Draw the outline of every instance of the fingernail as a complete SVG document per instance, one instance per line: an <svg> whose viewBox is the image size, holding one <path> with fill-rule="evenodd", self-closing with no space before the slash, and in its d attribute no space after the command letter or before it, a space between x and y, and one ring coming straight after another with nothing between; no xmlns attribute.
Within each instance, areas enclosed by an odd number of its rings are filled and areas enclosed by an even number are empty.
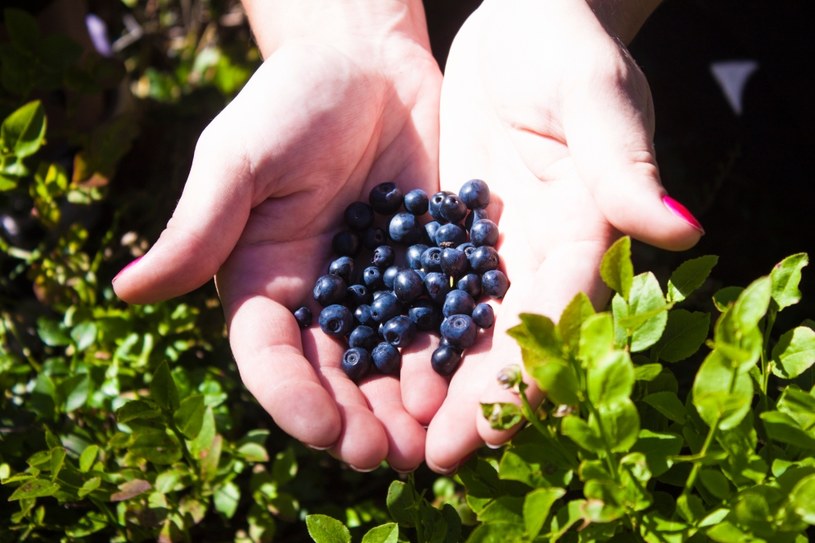
<svg viewBox="0 0 815 543"><path fill-rule="evenodd" d="M485 445L489 448L493 450L495 450L499 449L504 446L504 443L500 443L496 444L487 442L485 442Z"/></svg>
<svg viewBox="0 0 815 543"><path fill-rule="evenodd" d="M415 467L414 469L403 470L394 468L391 466L394 471L399 475L404 477L405 476L409 475L415 471Z"/></svg>
<svg viewBox="0 0 815 543"><path fill-rule="evenodd" d="M449 475L453 474L459 467L461 465L457 463L452 466L448 468L434 468L434 471L441 475Z"/></svg>
<svg viewBox="0 0 815 543"><path fill-rule="evenodd" d="M357 472L362 473L366 473L371 472L379 468L379 464L369 468L360 468L350 464L348 464L349 468Z"/></svg>
<svg viewBox="0 0 815 543"><path fill-rule="evenodd" d="M304 444L305 446L310 449L317 451L323 451L327 450L331 448L331 446L317 446L305 443Z"/></svg>
<svg viewBox="0 0 815 543"><path fill-rule="evenodd" d="M141 256L133 260L120 270L112 280L115 283L118 278L127 270L137 264L143 257Z"/></svg>
<svg viewBox="0 0 815 543"><path fill-rule="evenodd" d="M664 205L673 213L682 219L704 235L705 232L701 224L690 212L685 206L676 200L666 194L662 199Z"/></svg>

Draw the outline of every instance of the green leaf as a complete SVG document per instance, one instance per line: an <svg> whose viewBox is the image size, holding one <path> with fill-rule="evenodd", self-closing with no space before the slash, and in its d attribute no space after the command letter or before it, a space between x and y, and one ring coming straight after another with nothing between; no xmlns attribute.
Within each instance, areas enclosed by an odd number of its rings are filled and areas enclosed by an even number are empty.
<svg viewBox="0 0 815 543"><path fill-rule="evenodd" d="M692 312L682 309L678 309L669 312L665 329L661 337L653 346L653 352L660 360L670 363L674 363L686 359L696 353L703 344L709 333L710 327L710 314L702 312Z"/></svg>
<svg viewBox="0 0 815 543"><path fill-rule="evenodd" d="M792 505L794 512L805 522L810 525L815 525L815 475L809 475L798 482L793 489L789 497L789 501Z"/></svg>
<svg viewBox="0 0 815 543"><path fill-rule="evenodd" d="M81 472L86 473L93 467L100 449L99 445L91 444L84 449L80 455L79 462L79 468Z"/></svg>
<svg viewBox="0 0 815 543"><path fill-rule="evenodd" d="M19 108L6 118L0 126L0 137L4 146L12 151L14 155L20 158L30 156L37 152L42 145L45 137L46 127L45 111L40 101L32 101Z"/></svg>
<svg viewBox="0 0 815 543"><path fill-rule="evenodd" d="M507 523L514 524L523 522L523 508L524 498L519 496L503 495L498 497L490 503L478 513L479 520L485 523Z"/></svg>
<svg viewBox="0 0 815 543"><path fill-rule="evenodd" d="M233 481L229 481L215 489L213 496L213 503L216 510L229 520L235 515L239 504L241 492L239 487Z"/></svg>
<svg viewBox="0 0 815 543"><path fill-rule="evenodd" d="M768 411L760 414L764 428L769 438L775 441L791 445L806 450L815 450L815 437L809 435L798 423L793 417L788 414L777 411Z"/></svg>
<svg viewBox="0 0 815 543"><path fill-rule="evenodd" d="M211 449L216 433L216 425L212 406L207 406L204 411L202 418L202 425L197 435L190 443L190 449L193 454L197 456L204 454Z"/></svg>
<svg viewBox="0 0 815 543"><path fill-rule="evenodd" d="M604 255L601 262L600 273L602 279L612 290L622 295L625 300L629 300L629 295L631 288L634 274L633 269L633 264L631 258L631 241L629 237L624 236L611 245Z"/></svg>
<svg viewBox="0 0 815 543"><path fill-rule="evenodd" d="M554 487L537 488L529 492L524 499L523 508L523 517L526 535L530 538L534 538L539 534L550 511L555 502L567 493L565 489Z"/></svg>
<svg viewBox="0 0 815 543"><path fill-rule="evenodd" d="M8 499L8 501L45 497L52 496L58 492L60 488L58 484L46 479L29 479L16 488Z"/></svg>
<svg viewBox="0 0 815 543"><path fill-rule="evenodd" d="M210 448L200 453L201 457L201 476L204 481L210 481L214 480L217 474L223 448L223 438L220 434L216 434L213 439Z"/></svg>
<svg viewBox="0 0 815 543"><path fill-rule="evenodd" d="M579 392L579 384L577 376L571 366L566 363L559 360L551 360L547 362L548 363L536 365L526 371L534 378L539 388L546 393L549 399L556 404L565 405L576 405L579 401L578 390Z"/></svg>
<svg viewBox="0 0 815 543"><path fill-rule="evenodd" d="M769 277L762 277L752 282L739 296L731 310L734 319L737 326L744 330L755 329L768 310L771 294L771 282Z"/></svg>
<svg viewBox="0 0 815 543"><path fill-rule="evenodd" d="M89 348L96 341L97 333L97 327L94 322L86 321L75 325L71 330L70 335L78 351L83 351Z"/></svg>
<svg viewBox="0 0 815 543"><path fill-rule="evenodd" d="M511 403L481 403L482 414L490 424L491 428L498 430L509 430L521 422L524 417L521 409L518 405Z"/></svg>
<svg viewBox="0 0 815 543"><path fill-rule="evenodd" d="M673 391L660 391L646 395L641 401L655 408L661 414L672 421L680 424L684 424L687 416L686 410L684 405Z"/></svg>
<svg viewBox="0 0 815 543"><path fill-rule="evenodd" d="M527 313L523 313L519 315L521 323L507 331L509 335L513 337L524 351L533 355L532 362L534 363L541 359L545 360L551 358L562 358L562 342L557 333L557 329L553 321L545 316Z"/></svg>
<svg viewBox="0 0 815 543"><path fill-rule="evenodd" d="M579 292L564 309L557 324L557 330L564 344L573 352L577 352L580 341L582 325L589 317L595 314L595 310L588 296L584 292Z"/></svg>
<svg viewBox="0 0 815 543"><path fill-rule="evenodd" d="M581 328L579 343L578 357L586 365L591 365L602 359L615 349L614 323L611 315L607 312L602 312L591 316L586 319Z"/></svg>
<svg viewBox="0 0 815 543"><path fill-rule="evenodd" d="M278 485L283 485L290 481L296 476L298 469L297 459L294 452L291 448L287 448L282 451L277 452L271 469L272 475Z"/></svg>
<svg viewBox="0 0 815 543"><path fill-rule="evenodd" d="M596 406L597 414L596 418L590 416L589 425L593 422L597 427L594 433L604 436L607 444L613 452L623 452L628 450L635 444L640 428L640 421L637 409L630 399L626 398L612 403L604 403Z"/></svg>
<svg viewBox="0 0 815 543"><path fill-rule="evenodd" d="M668 306L665 301L664 296L658 281L652 272L637 275L633 278L628 304L615 304L613 308L615 315L615 326L624 331L624 335L630 339L630 352L640 352L650 347L659 340L666 326Z"/></svg>
<svg viewBox="0 0 815 543"><path fill-rule="evenodd" d="M783 391L781 396L778 400L776 406L779 411L787 414L795 419L802 428L811 429L815 430L815 396L810 392L803 391L795 386L787 386Z"/></svg>
<svg viewBox="0 0 815 543"><path fill-rule="evenodd" d="M150 462L161 465L170 464L181 459L181 447L176 437L163 429L155 428L139 428L134 434L128 452L140 458L144 458Z"/></svg>
<svg viewBox="0 0 815 543"><path fill-rule="evenodd" d="M160 417L160 411L150 402L143 400L131 400L116 410L116 418L119 423L125 424L136 420L151 419Z"/></svg>
<svg viewBox="0 0 815 543"><path fill-rule="evenodd" d="M637 441L631 449L635 452L640 452L644 454L653 477L658 477L665 473L673 464L672 457L680 453L684 441L679 435L671 433L662 433L656 432L646 429L641 429Z"/></svg>
<svg viewBox="0 0 815 543"><path fill-rule="evenodd" d="M635 381L633 364L627 352L623 351L614 351L589 366L587 373L587 387L588 399L596 406L604 404L615 403L630 397Z"/></svg>
<svg viewBox="0 0 815 543"><path fill-rule="evenodd" d="M70 413L86 404L90 391L91 381L89 375L85 373L81 373L67 377L58 386L61 398L64 398L64 408L66 413Z"/></svg>
<svg viewBox="0 0 815 543"><path fill-rule="evenodd" d="M37 332L39 337L46 345L54 347L70 345L71 341L70 335L65 330L61 323L42 317L37 320Z"/></svg>
<svg viewBox="0 0 815 543"><path fill-rule="evenodd" d="M312 514L306 516L306 524L309 535L315 543L351 543L351 534L347 527L341 522L329 516L320 514Z"/></svg>
<svg viewBox="0 0 815 543"><path fill-rule="evenodd" d="M604 450L602 437L597 432L588 422L575 415L569 415L562 420L561 427L561 432L582 448L591 452L598 453Z"/></svg>
<svg viewBox="0 0 815 543"><path fill-rule="evenodd" d="M397 543L399 534L399 524L392 522L377 526L369 530L362 538L362 543Z"/></svg>
<svg viewBox="0 0 815 543"><path fill-rule="evenodd" d="M743 292L744 288L737 286L729 286L718 290L714 294L712 300L718 311L723 312L729 308L737 300L739 295Z"/></svg>
<svg viewBox="0 0 815 543"><path fill-rule="evenodd" d="M770 274L772 298L778 306L779 310L783 309L800 301L801 297L801 293L799 289L799 285L801 278L801 271L808 263L808 255L805 253L799 253L787 257L774 266Z"/></svg>
<svg viewBox="0 0 815 543"><path fill-rule="evenodd" d="M808 327L799 326L783 334L779 339L772 352L772 357L775 363L772 367L772 371L776 376L786 379L793 379L801 375L815 363L815 331Z"/></svg>
<svg viewBox="0 0 815 543"><path fill-rule="evenodd" d="M694 291L700 287L708 277L713 268L717 263L719 257L711 255L708 255L688 260L680 265L670 276L667 287L667 298L670 303L677 303L683 301Z"/></svg>
<svg viewBox="0 0 815 543"><path fill-rule="evenodd" d="M101 486L101 477L96 476L88 479L84 481L82 485L77 492L77 494L81 499L96 490Z"/></svg>
<svg viewBox="0 0 815 543"><path fill-rule="evenodd" d="M180 403L178 408L173 414L173 418L176 425L183 435L188 439L195 439L198 435L202 428L206 408L204 402L204 396L200 394L193 394L184 398Z"/></svg>
<svg viewBox="0 0 815 543"><path fill-rule="evenodd" d="M389 486L386 499L386 503L388 511L393 519L401 525L407 527L415 526L419 508L419 504L415 493L413 487L401 481L395 480Z"/></svg>
<svg viewBox="0 0 815 543"><path fill-rule="evenodd" d="M699 473L700 480L704 487L714 496L719 499L724 500L730 496L731 492L730 484L727 479L720 470L712 468L703 468Z"/></svg>
<svg viewBox="0 0 815 543"><path fill-rule="evenodd" d="M753 393L753 384L748 374L736 371L725 357L718 351L714 350L706 358L701 365L695 378L692 391L693 397L693 403L702 419L709 427L718 423L720 428L725 430L736 426L750 410Z"/></svg>
<svg viewBox="0 0 815 543"><path fill-rule="evenodd" d="M179 407L179 397L177 388L170 372L169 367L166 361L162 361L158 366L154 372L150 384L151 397L162 410L172 413Z"/></svg>

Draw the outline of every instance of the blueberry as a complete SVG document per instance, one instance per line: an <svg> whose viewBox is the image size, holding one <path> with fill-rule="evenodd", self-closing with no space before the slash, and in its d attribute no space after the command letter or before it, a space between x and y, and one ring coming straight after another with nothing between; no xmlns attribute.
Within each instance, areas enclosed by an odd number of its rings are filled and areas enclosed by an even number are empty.
<svg viewBox="0 0 815 543"><path fill-rule="evenodd" d="M461 277L466 272L469 267L469 263L465 253L462 251L451 247L447 247L442 250L440 259L441 269L443 272L455 278Z"/></svg>
<svg viewBox="0 0 815 543"><path fill-rule="evenodd" d="M386 321L382 327L380 332L385 341L397 347L405 347L411 343L415 335L416 329L415 325L407 315L398 315Z"/></svg>
<svg viewBox="0 0 815 543"><path fill-rule="evenodd" d="M345 299L347 284L339 275L326 274L318 278L313 288L313 297L322 307L340 303Z"/></svg>
<svg viewBox="0 0 815 543"><path fill-rule="evenodd" d="M454 193L447 191L439 191L429 198L428 211L433 219L441 222L445 220L441 212L441 207L446 197L447 196Z"/></svg>
<svg viewBox="0 0 815 543"><path fill-rule="evenodd" d="M434 350L431 356L431 367L439 374L445 376L451 375L457 368L462 358L462 352L450 345L441 345Z"/></svg>
<svg viewBox="0 0 815 543"><path fill-rule="evenodd" d="M467 234L465 229L457 224L451 223L442 224L436 232L434 240L437 246L442 247L454 247L466 242L467 238Z"/></svg>
<svg viewBox="0 0 815 543"><path fill-rule="evenodd" d="M399 300L406 303L410 303L420 297L424 292L424 283L422 279L416 271L409 268L398 270L394 278L392 290Z"/></svg>
<svg viewBox="0 0 815 543"><path fill-rule="evenodd" d="M477 304L474 308L471 315L474 323L479 327L483 329L487 329L493 326L495 321L494 310L488 303L483 302Z"/></svg>
<svg viewBox="0 0 815 543"><path fill-rule="evenodd" d="M431 241L431 242L435 243L435 237L438 230L441 225L441 223L437 221L433 220L426 223L424 227L427 240Z"/></svg>
<svg viewBox="0 0 815 543"><path fill-rule="evenodd" d="M420 260L422 269L428 272L437 271L441 271L441 257L442 249L438 247L430 247L422 253Z"/></svg>
<svg viewBox="0 0 815 543"><path fill-rule="evenodd" d="M482 276L482 287L483 293L494 298L502 298L505 294L509 286L509 282L507 276L501 270L493 269L485 272Z"/></svg>
<svg viewBox="0 0 815 543"><path fill-rule="evenodd" d="M294 316L298 323L301 329L307 328L312 325L313 320L313 316L311 310L305 306L301 306L293 312Z"/></svg>
<svg viewBox="0 0 815 543"><path fill-rule="evenodd" d="M391 292L386 292L375 298L370 305L373 320L378 323L383 323L396 316L401 312L401 305L396 295Z"/></svg>
<svg viewBox="0 0 815 543"><path fill-rule="evenodd" d="M424 237L424 231L416 216L410 213L403 212L401 213L396 213L391 219L388 226L388 233L390 237L394 242L408 244L420 242Z"/></svg>
<svg viewBox="0 0 815 543"><path fill-rule="evenodd" d="M385 182L377 185L369 192L369 203L376 212L383 214L392 214L398 210L402 204L403 199L403 195L400 189L392 182Z"/></svg>
<svg viewBox="0 0 815 543"><path fill-rule="evenodd" d="M350 347L344 353L341 362L341 367L345 373L351 380L356 382L363 378L369 371L372 365L370 353L365 349L358 347Z"/></svg>
<svg viewBox="0 0 815 543"><path fill-rule="evenodd" d="M395 259L395 253L392 247L388 245L380 245L374 249L371 261L373 265L382 270L392 265Z"/></svg>
<svg viewBox="0 0 815 543"><path fill-rule="evenodd" d="M353 314L354 318L358 324L362 325L371 326L376 324L372 317L371 308L369 304L360 304L354 309Z"/></svg>
<svg viewBox="0 0 815 543"><path fill-rule="evenodd" d="M478 209L487 207L490 201L490 189L485 181L478 179L471 179L465 183L460 189L458 195L462 202L470 209Z"/></svg>
<svg viewBox="0 0 815 543"><path fill-rule="evenodd" d="M453 289L446 296L442 308L442 314L447 317L458 314L470 315L475 307L475 303L473 299L465 290Z"/></svg>
<svg viewBox="0 0 815 543"><path fill-rule="evenodd" d="M356 307L362 304L366 304L370 302L372 298L371 292L364 285L358 284L354 284L347 287L345 302L351 307Z"/></svg>
<svg viewBox="0 0 815 543"><path fill-rule="evenodd" d="M463 201L455 193L446 195L439 208L439 212L444 220L450 223L457 223L463 220L467 214L467 208Z"/></svg>
<svg viewBox="0 0 815 543"><path fill-rule="evenodd" d="M425 289L430 299L439 305L443 304L445 298L447 294L451 289L450 278L441 272L428 272L424 280L425 284Z"/></svg>
<svg viewBox="0 0 815 543"><path fill-rule="evenodd" d="M348 230L344 230L337 233L332 240L332 249L335 254L342 256L355 256L359 251L361 243L360 237L354 232Z"/></svg>
<svg viewBox="0 0 815 543"><path fill-rule="evenodd" d="M421 260L421 256L424 251L428 249L428 246L424 244L414 244L409 246L406 252L406 259L408 267L414 269L418 269L422 268Z"/></svg>
<svg viewBox="0 0 815 543"><path fill-rule="evenodd" d="M420 216L427 212L429 199L427 193L421 189L414 189L404 194L404 206L407 211L415 215Z"/></svg>
<svg viewBox="0 0 815 543"><path fill-rule="evenodd" d="M482 246L476 248L471 254L469 258L470 266L474 272L482 274L487 271L492 270L497 268L499 264L499 257L497 252L493 247L487 246ZM482 289L483 287L483 276L482 278Z"/></svg>
<svg viewBox="0 0 815 543"><path fill-rule="evenodd" d="M385 269L382 276L383 280L384 286L389 289L393 289L393 283L397 273L402 269L399 266L393 265Z"/></svg>
<svg viewBox="0 0 815 543"><path fill-rule="evenodd" d="M374 214L372 207L364 202L357 201L350 204L346 207L344 214L345 223L353 230L362 231L368 228L373 224Z"/></svg>
<svg viewBox="0 0 815 543"><path fill-rule="evenodd" d="M380 372L384 374L393 374L399 371L401 363L401 354L398 348L387 342L380 342L371 350L371 356L373 363Z"/></svg>
<svg viewBox="0 0 815 543"><path fill-rule="evenodd" d="M467 292L473 299L477 299L482 294L481 276L475 273L467 273L459 279L456 284L456 288Z"/></svg>
<svg viewBox="0 0 815 543"><path fill-rule="evenodd" d="M419 331L437 331L442 318L440 311L434 306L430 300L422 300L411 306L408 311L408 316Z"/></svg>
<svg viewBox="0 0 815 543"><path fill-rule="evenodd" d="M441 335L450 345L459 349L465 349L471 346L475 341L478 329L470 316L463 314L456 314L445 317L440 326L440 331Z"/></svg>
<svg viewBox="0 0 815 543"><path fill-rule="evenodd" d="M494 247L497 243L499 236L499 230L497 225L492 221L488 219L481 219L474 222L470 229L470 241L476 246L490 246Z"/></svg>
<svg viewBox="0 0 815 543"><path fill-rule="evenodd" d="M476 247L473 243L468 241L457 246L456 248L464 252L468 259L469 259Z"/></svg>
<svg viewBox="0 0 815 543"><path fill-rule="evenodd" d="M345 336L351 332L354 322L354 317L350 310L346 306L338 304L331 304L321 310L319 317L319 324L323 332L330 336L339 337Z"/></svg>
<svg viewBox="0 0 815 543"><path fill-rule="evenodd" d="M333 260L330 264L328 270L329 274L336 275L342 278L347 283L351 283L354 275L355 265L354 259L349 256L341 256Z"/></svg>
<svg viewBox="0 0 815 543"><path fill-rule="evenodd" d="M362 273L362 279L364 284L370 289L376 289L384 285L382 277L382 271L377 267L372 265L365 268Z"/></svg>
<svg viewBox="0 0 815 543"><path fill-rule="evenodd" d="M480 220L489 219L488 214L486 209L474 209L469 213L465 219L464 224L467 229L470 229L474 223Z"/></svg>
<svg viewBox="0 0 815 543"><path fill-rule="evenodd" d="M376 331L371 327L367 325L359 325L354 328L349 335L348 340L348 347L359 347L370 351L380 340Z"/></svg>
<svg viewBox="0 0 815 543"><path fill-rule="evenodd" d="M366 249L373 250L379 246L387 243L388 241L386 232L382 229L377 227L370 227L363 232L362 237L362 244Z"/></svg>

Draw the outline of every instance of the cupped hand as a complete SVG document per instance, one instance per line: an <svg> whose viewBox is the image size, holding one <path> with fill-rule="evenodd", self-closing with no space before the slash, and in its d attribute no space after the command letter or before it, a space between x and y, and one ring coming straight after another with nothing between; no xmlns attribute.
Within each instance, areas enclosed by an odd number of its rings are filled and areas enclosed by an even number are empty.
<svg viewBox="0 0 815 543"><path fill-rule="evenodd" d="M669 198L661 185L652 142L655 121L648 84L621 42L610 34L583 0L569 0L505 2L486 0L459 31L447 60L441 102L440 175L442 188L454 189L469 178L481 178L489 182L494 198L490 213L502 232L499 251L511 285L505 297L496 303L496 325L467 354L450 383L447 396L428 427L426 459L431 468L442 472L451 470L482 443L497 445L506 441L512 433L493 430L481 414L480 402L518 401L512 392L501 388L495 378L504 366L522 363L519 347L505 332L517 323L520 312L542 313L556 321L565 305L581 290L600 308L609 296L598 275L602 254L622 233L662 248L678 251L694 245L702 234L700 226L682 206ZM533 386L527 391L533 402L540 402L542 393Z"/></svg>
<svg viewBox="0 0 815 543"><path fill-rule="evenodd" d="M357 44L347 48L295 39L278 47L261 66L238 96L209 124L198 141L189 177L175 212L158 241L142 259L122 271L113 283L116 293L127 302L148 303L183 294L215 278L227 321L230 343L244 383L282 429L309 446L326 449L358 470L372 469L385 459L397 470L413 470L424 458L425 429L402 406L399 381L393 377L375 377L357 386L338 367L344 348L314 326L301 332L291 310L310 301L314 280L326 271L331 255L331 238L340 229L344 208L353 201L366 199L371 187L384 181L434 191L437 187L438 98L441 80L439 69L426 47L402 36L393 43ZM405 354L405 364L424 355ZM414 372L420 387L424 372ZM378 62L382 55L399 62Z"/></svg>

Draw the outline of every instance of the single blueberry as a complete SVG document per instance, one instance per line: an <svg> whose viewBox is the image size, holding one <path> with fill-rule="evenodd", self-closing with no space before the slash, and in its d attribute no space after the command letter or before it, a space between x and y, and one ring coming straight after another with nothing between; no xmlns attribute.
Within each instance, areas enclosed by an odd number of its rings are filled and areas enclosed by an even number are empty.
<svg viewBox="0 0 815 543"><path fill-rule="evenodd" d="M348 347L359 347L370 351L380 340L377 332L371 327L367 325L360 325L353 328L348 337Z"/></svg>
<svg viewBox="0 0 815 543"><path fill-rule="evenodd" d="M335 235L332 240L332 249L335 254L342 256L355 256L359 251L361 243L360 238L357 234L349 230L342 230Z"/></svg>
<svg viewBox="0 0 815 543"><path fill-rule="evenodd" d="M481 302L476 305L473 310L471 315L474 323L479 327L483 329L491 328L494 325L495 319L494 311L491 305L485 302Z"/></svg>
<svg viewBox="0 0 815 543"><path fill-rule="evenodd" d="M310 327L313 321L313 316L311 310L306 306L302 306L297 308L293 313L296 320L301 329L304 329Z"/></svg>
<svg viewBox="0 0 815 543"><path fill-rule="evenodd" d="M321 306L325 307L334 304L340 303L345 299L347 284L339 275L327 274L318 278L313 288L313 297Z"/></svg>
<svg viewBox="0 0 815 543"><path fill-rule="evenodd" d="M406 252L406 261L409 268L415 269L413 270L422 268L421 260L421 256L424 251L428 249L428 246L424 244L414 244L409 246Z"/></svg>
<svg viewBox="0 0 815 543"><path fill-rule="evenodd" d="M469 259L473 252L476 248L473 243L468 241L457 246L456 248L464 252L468 259Z"/></svg>
<svg viewBox="0 0 815 543"><path fill-rule="evenodd" d="M378 268L382 270L392 265L395 259L395 253L393 248L389 245L380 245L374 249L371 260L371 263Z"/></svg>
<svg viewBox="0 0 815 543"><path fill-rule="evenodd" d="M397 211L402 204L403 199L403 195L400 189L392 182L385 182L377 185L369 192L369 203L376 212L383 214L391 214Z"/></svg>
<svg viewBox="0 0 815 543"><path fill-rule="evenodd" d="M434 306L430 300L420 300L408 309L408 317L412 320L419 331L437 331L442 318L440 311Z"/></svg>
<svg viewBox="0 0 815 543"><path fill-rule="evenodd" d="M375 322L379 323L383 323L401 313L402 307L396 295L391 292L386 292L376 298L370 303L372 317Z"/></svg>
<svg viewBox="0 0 815 543"><path fill-rule="evenodd" d="M446 318L456 314L470 315L475 307L475 302L471 296L466 291L457 289L452 289L446 296L442 308L442 313Z"/></svg>
<svg viewBox="0 0 815 543"><path fill-rule="evenodd" d="M372 265L365 268L362 273L362 279L364 284L370 289L376 289L384 285L382 278L382 271L377 267Z"/></svg>
<svg viewBox="0 0 815 543"><path fill-rule="evenodd" d="M388 232L390 239L397 243L409 244L421 241L424 237L424 231L416 216L410 213L402 212L404 213L396 213L391 219L388 226Z"/></svg>
<svg viewBox="0 0 815 543"><path fill-rule="evenodd" d="M502 298L505 294L509 287L509 281L506 275L501 270L493 269L494 270L489 270L482 274L482 287L483 293L494 298Z"/></svg>
<svg viewBox="0 0 815 543"><path fill-rule="evenodd" d="M459 279L456 284L456 288L467 292L473 299L477 299L482 294L481 276L475 273L467 273Z"/></svg>
<svg viewBox="0 0 815 543"><path fill-rule="evenodd" d="M435 244L435 237L437 232L441 225L441 223L437 221L433 220L428 222L424 225L426 237L427 240Z"/></svg>
<svg viewBox="0 0 815 543"><path fill-rule="evenodd" d="M345 210L344 215L345 223L353 230L358 231L362 231L368 228L373 224L374 214L372 207L368 204L359 200L348 205Z"/></svg>
<svg viewBox="0 0 815 543"><path fill-rule="evenodd" d="M396 265L392 265L385 269L382 276L383 280L384 286L389 289L393 289L393 283L397 273L402 269Z"/></svg>
<svg viewBox="0 0 815 543"><path fill-rule="evenodd" d="M329 274L336 275L342 278L347 283L351 283L353 279L355 268L355 260L349 256L340 256L331 262L328 270Z"/></svg>
<svg viewBox="0 0 815 543"><path fill-rule="evenodd" d="M488 214L486 208L479 208L477 209L473 209L466 217L464 222L465 228L470 229L474 223L480 220L489 219Z"/></svg>
<svg viewBox="0 0 815 543"><path fill-rule="evenodd" d="M444 220L450 223L457 223L463 220L467 214L467 208L463 201L455 194L448 194L445 197L440 206L439 211L443 219Z"/></svg>
<svg viewBox="0 0 815 543"><path fill-rule="evenodd" d="M451 375L458 367L462 357L462 351L450 345L441 345L434 350L431 356L431 367L439 374L445 376Z"/></svg>
<svg viewBox="0 0 815 543"><path fill-rule="evenodd" d="M382 228L376 227L371 227L362 232L362 244L366 249L373 250L377 247L384 244L388 241L386 232Z"/></svg>
<svg viewBox="0 0 815 543"><path fill-rule="evenodd" d="M407 315L398 315L388 320L384 323L380 332L385 341L397 347L405 347L409 345L415 336L416 330L416 326Z"/></svg>
<svg viewBox="0 0 815 543"><path fill-rule="evenodd" d="M406 303L410 303L424 294L424 284L423 280L416 271L410 268L399 269L394 278L392 290L399 300Z"/></svg>
<svg viewBox="0 0 815 543"><path fill-rule="evenodd" d="M471 254L469 258L470 266L474 272L482 274L487 271L498 268L499 264L499 256L497 252L493 247L487 246L482 246L476 248ZM483 276L482 278L482 289L483 287Z"/></svg>
<svg viewBox="0 0 815 543"><path fill-rule="evenodd" d="M328 335L336 337L343 337L350 333L354 324L354 317L350 310L346 306L338 304L331 304L321 310L318 320L321 330Z"/></svg>
<svg viewBox="0 0 815 543"><path fill-rule="evenodd" d="M441 257L442 249L439 247L430 247L422 253L420 260L422 269L423 269L427 272L436 271L441 271Z"/></svg>
<svg viewBox="0 0 815 543"><path fill-rule="evenodd" d="M437 246L442 247L455 247L467 241L467 235L466 231L463 227L453 223L447 223L440 226L436 233L434 240Z"/></svg>
<svg viewBox="0 0 815 543"><path fill-rule="evenodd" d="M358 324L363 325L370 326L375 326L376 324L372 317L370 304L361 304L356 307L353 312L354 318Z"/></svg>
<svg viewBox="0 0 815 543"><path fill-rule="evenodd" d="M406 210L411 213L418 216L422 215L427 212L429 199L427 193L421 189L414 189L404 194L404 205Z"/></svg>
<svg viewBox="0 0 815 543"><path fill-rule="evenodd" d="M442 222L445 220L442 215L441 210L442 205L446 197L447 196L454 193L447 191L439 191L429 198L428 211L430 215L434 220Z"/></svg>
<svg viewBox="0 0 815 543"><path fill-rule="evenodd" d="M425 289L430 299L437 304L442 305L447 294L451 289L450 277L441 272L428 272L424 279L425 285Z"/></svg>
<svg viewBox="0 0 815 543"><path fill-rule="evenodd" d="M481 219L474 222L470 230L470 241L476 246L490 246L494 247L497 243L499 236L499 230L497 225L492 221L488 219Z"/></svg>
<svg viewBox="0 0 815 543"><path fill-rule="evenodd" d="M455 248L447 247L442 250L440 262L441 264L441 270L445 273L457 279L458 278L465 274L469 267L469 262L464 252Z"/></svg>
<svg viewBox="0 0 815 543"><path fill-rule="evenodd" d="M356 307L362 304L366 304L370 302L372 298L371 293L365 285L357 284L347 286L345 302L351 307Z"/></svg>
<svg viewBox="0 0 815 543"><path fill-rule="evenodd" d="M478 329L470 316L463 314L456 314L445 317L440 326L440 331L441 335L450 345L459 349L465 349L471 346L475 341Z"/></svg>
<svg viewBox="0 0 815 543"><path fill-rule="evenodd" d="M387 342L380 342L371 350L371 357L374 365L382 374L393 374L399 371L401 363L401 354L398 348Z"/></svg>
<svg viewBox="0 0 815 543"><path fill-rule="evenodd" d="M458 193L459 197L469 209L478 209L487 207L490 202L490 189L485 181L478 179L471 179L462 185Z"/></svg>
<svg viewBox="0 0 815 543"><path fill-rule="evenodd" d="M341 368L352 381L357 382L363 378L370 370L372 363L370 353L365 349L358 347L350 347L344 353L341 362Z"/></svg>

